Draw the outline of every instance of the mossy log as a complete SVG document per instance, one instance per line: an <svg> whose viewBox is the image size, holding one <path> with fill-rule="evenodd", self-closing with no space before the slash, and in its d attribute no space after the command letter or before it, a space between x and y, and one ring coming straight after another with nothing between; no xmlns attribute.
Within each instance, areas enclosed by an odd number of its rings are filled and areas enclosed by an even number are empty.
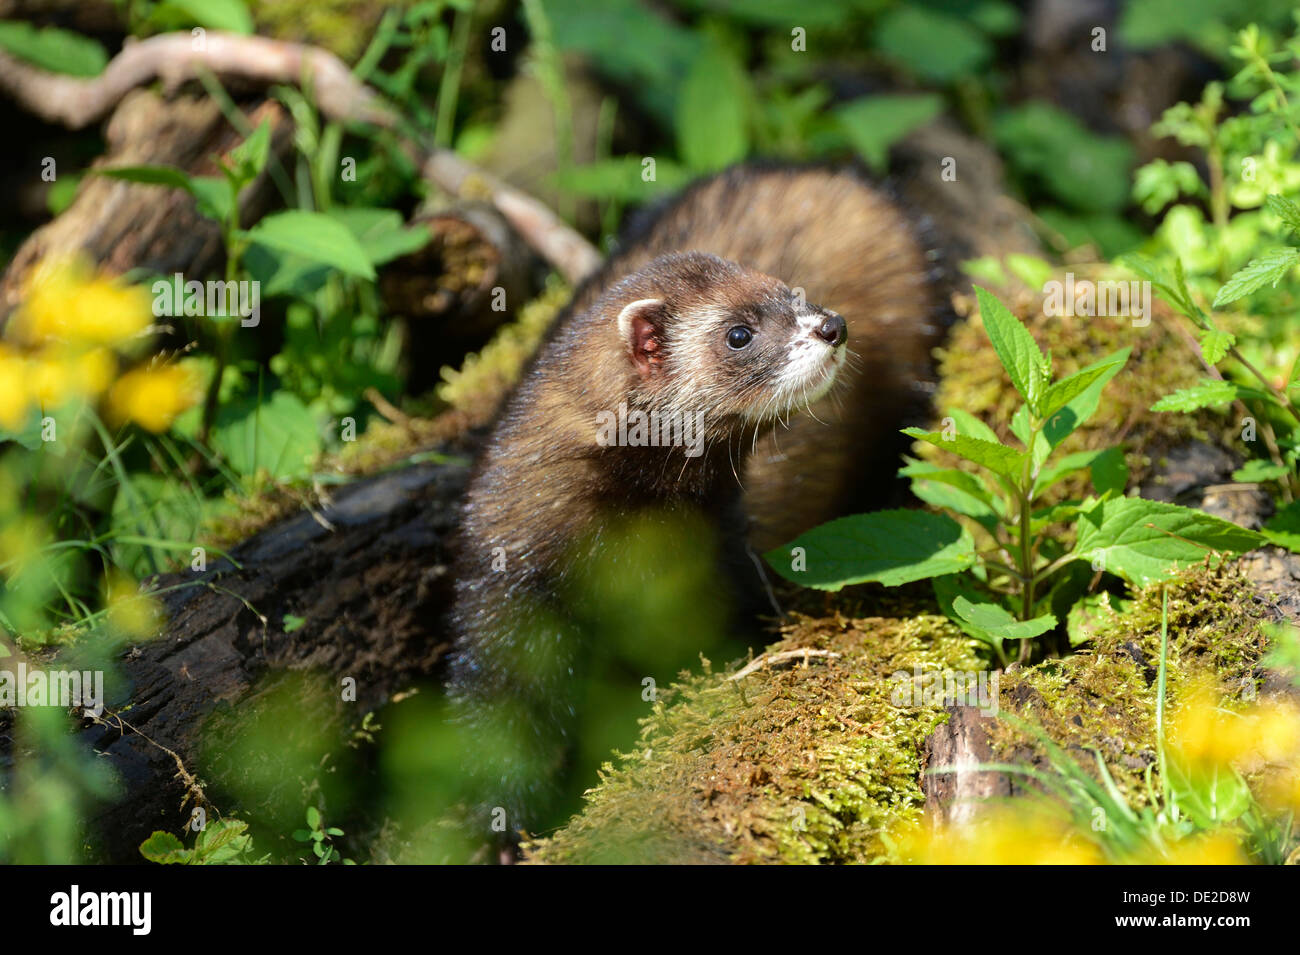
<svg viewBox="0 0 1300 955"><path fill-rule="evenodd" d="M82 742L109 761L125 783L120 796L88 819L88 836L99 858L113 862L139 862L138 846L155 828L180 832L195 804L213 812L190 783L213 782L213 718L254 708L265 677L278 672L307 671L312 675L297 687L302 712L316 712L329 733L345 738L365 714L416 682L435 678L448 645L438 638L437 622L446 607L446 548L467 470L463 459L404 467L356 482L339 491L332 501L301 511L252 536L204 571L167 574L147 582L161 599L168 621L160 637L132 648L120 662L120 679L109 686L108 716L83 728ZM355 679L355 701L342 702L342 680ZM196 758L206 732L209 743L207 762ZM257 806L240 807L256 818Z"/></svg>

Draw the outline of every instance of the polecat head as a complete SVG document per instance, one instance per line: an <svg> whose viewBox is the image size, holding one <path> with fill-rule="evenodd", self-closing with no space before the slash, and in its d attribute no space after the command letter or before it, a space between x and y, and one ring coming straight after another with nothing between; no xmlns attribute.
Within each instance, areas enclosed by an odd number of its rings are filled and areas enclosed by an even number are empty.
<svg viewBox="0 0 1300 955"><path fill-rule="evenodd" d="M765 425L809 404L828 392L846 358L847 325L838 314L803 301L803 296L776 279L712 255L687 253L662 256L612 288L607 313L617 310L616 332L627 360L633 401L644 407L686 413L702 413L713 430L737 419L755 425Z"/></svg>

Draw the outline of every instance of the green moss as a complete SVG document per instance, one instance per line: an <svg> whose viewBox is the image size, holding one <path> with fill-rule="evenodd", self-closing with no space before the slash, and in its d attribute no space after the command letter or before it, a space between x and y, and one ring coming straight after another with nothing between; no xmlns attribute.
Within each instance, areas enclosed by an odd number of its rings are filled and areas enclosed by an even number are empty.
<svg viewBox="0 0 1300 955"><path fill-rule="evenodd" d="M1094 747L1099 749L1113 778L1133 806L1147 803L1146 768L1155 763L1156 669L1160 661L1162 587L1154 586L1139 592L1119 612L1115 609L1101 611L1092 643L1072 656L1005 673L1001 681L1001 704L1010 712L1041 727L1056 742L1072 753L1084 768L1096 775ZM1168 708L1175 709L1188 685L1217 684L1226 698L1254 697L1256 667L1266 642L1260 624L1267 617L1248 579L1231 563L1216 568L1196 567L1169 584L1167 679ZM1026 734L1003 722L993 731L994 750L1001 757L1042 764L1039 748Z"/></svg>
<svg viewBox="0 0 1300 955"><path fill-rule="evenodd" d="M888 855L882 832L899 818L919 815L923 802L918 773L922 743L945 713L938 705L896 706L891 702L899 671L981 668L971 642L945 619L925 612L913 602L905 616L795 616L769 653L795 649L829 650L840 657L760 669L738 681L710 671L685 679L665 693L644 722L638 748L604 767L600 784L588 793L588 806L565 830L526 847L531 862L873 862Z"/></svg>
<svg viewBox="0 0 1300 955"><path fill-rule="evenodd" d="M892 861L888 830L922 815L921 756L925 739L946 716L938 705L900 706L892 699L899 672L984 669L970 641L911 594L856 587L829 599L840 609L796 614L769 653L806 648L838 652L840 658L759 671L736 683L708 667L671 688L644 721L638 748L606 766L583 811L558 833L525 846L528 861L547 863L639 862L854 863ZM1155 762L1155 672L1160 654L1161 588L1153 587L1097 612L1094 639L1076 655L1001 674L1000 709L1033 723L1095 774L1094 746L1100 750L1115 781L1134 806L1146 804L1146 768ZM1264 641L1259 625L1265 614L1249 582L1234 565L1194 568L1169 585L1168 694L1171 708L1191 683L1215 680L1229 697L1239 695L1253 679ZM998 722L992 740L995 757L1044 766L1041 749L1027 733ZM802 595L796 600L806 612L826 597Z"/></svg>

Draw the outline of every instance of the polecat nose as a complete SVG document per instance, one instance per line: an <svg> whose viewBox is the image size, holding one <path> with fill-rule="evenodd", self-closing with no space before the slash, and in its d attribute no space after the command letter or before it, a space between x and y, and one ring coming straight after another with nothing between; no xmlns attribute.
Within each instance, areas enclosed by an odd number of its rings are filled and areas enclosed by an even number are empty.
<svg viewBox="0 0 1300 955"><path fill-rule="evenodd" d="M816 334L833 347L838 347L846 342L847 328L844 320L839 314L830 314L817 329Z"/></svg>

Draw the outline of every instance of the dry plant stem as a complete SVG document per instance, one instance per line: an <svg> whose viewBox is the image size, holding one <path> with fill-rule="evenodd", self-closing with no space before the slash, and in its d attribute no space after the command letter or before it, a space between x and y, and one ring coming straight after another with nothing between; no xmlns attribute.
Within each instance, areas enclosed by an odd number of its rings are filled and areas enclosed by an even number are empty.
<svg viewBox="0 0 1300 955"><path fill-rule="evenodd" d="M415 141L403 127L401 118L378 94L358 81L342 61L327 51L310 45L208 31L201 46L189 33L170 33L128 43L96 78L80 78L47 73L0 50L0 88L35 116L77 130L105 117L130 90L158 79L170 90L208 70L221 79L239 79L264 84L301 84L307 77L315 103L329 120L370 124L398 135L415 156L424 176L437 187L459 197L465 188L489 199L529 246L556 268L571 284L579 281L598 267L602 257L590 243L534 198L476 169L452 152Z"/></svg>
<svg viewBox="0 0 1300 955"><path fill-rule="evenodd" d="M837 659L841 654L827 650L811 649L797 649L762 655L728 678L731 681L738 681L763 668L780 665L787 662L800 661L807 665L809 658L817 657L829 659Z"/></svg>

